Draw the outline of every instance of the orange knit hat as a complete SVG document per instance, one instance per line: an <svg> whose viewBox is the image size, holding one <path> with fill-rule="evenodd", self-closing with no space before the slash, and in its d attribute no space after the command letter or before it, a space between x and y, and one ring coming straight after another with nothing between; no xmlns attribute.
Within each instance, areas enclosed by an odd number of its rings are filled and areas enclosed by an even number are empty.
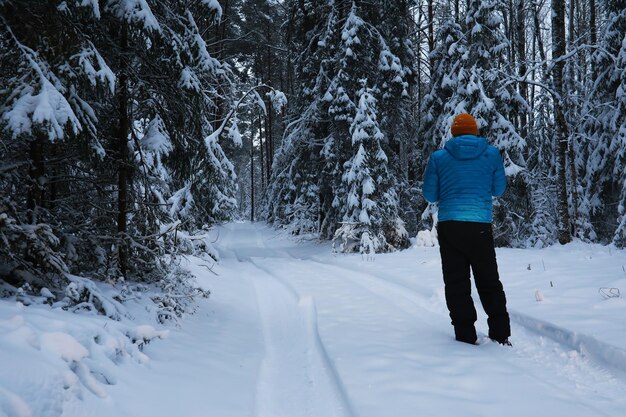
<svg viewBox="0 0 626 417"><path fill-rule="evenodd" d="M478 134L478 127L474 117L467 113L463 113L456 116L453 121L451 128L451 132L454 137L465 134L476 135Z"/></svg>

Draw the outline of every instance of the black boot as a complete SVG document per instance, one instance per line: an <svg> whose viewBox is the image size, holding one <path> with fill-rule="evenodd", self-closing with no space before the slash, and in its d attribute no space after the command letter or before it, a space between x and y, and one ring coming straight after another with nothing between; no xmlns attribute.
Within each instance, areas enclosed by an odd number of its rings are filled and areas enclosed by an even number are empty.
<svg viewBox="0 0 626 417"><path fill-rule="evenodd" d="M456 340L462 342L475 345L477 344L477 336L475 328L473 326L469 327L460 327L456 326L455 329L455 336Z"/></svg>
<svg viewBox="0 0 626 417"><path fill-rule="evenodd" d="M496 339L492 338L492 340L498 343L503 346L510 347L512 347L512 343L507 339L509 338L500 339Z"/></svg>

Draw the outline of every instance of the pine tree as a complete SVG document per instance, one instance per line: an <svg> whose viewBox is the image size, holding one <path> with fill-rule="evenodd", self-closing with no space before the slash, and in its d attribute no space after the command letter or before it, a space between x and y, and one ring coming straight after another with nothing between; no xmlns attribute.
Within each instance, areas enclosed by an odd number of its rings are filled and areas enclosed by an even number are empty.
<svg viewBox="0 0 626 417"><path fill-rule="evenodd" d="M626 139L625 117L626 111L626 72L624 64L626 59L626 5L623 1L608 1L606 5L607 19L599 40L599 47L591 56L593 68L596 68L595 77L589 81L590 95L584 104L583 113L587 115L584 120L582 135L586 141L582 199L581 216L589 219L584 230L584 236L594 241L612 242L620 246L624 246L626 225L624 212L626 193L624 186L625 180L626 161L625 157Z"/></svg>
<svg viewBox="0 0 626 417"><path fill-rule="evenodd" d="M361 218L354 216L349 194L356 187L354 178L347 174L353 166L357 168L369 146L362 149L352 141L352 128L357 116L365 111L358 107L364 92L361 80L366 80L369 90L367 94L374 102L381 99L393 104L392 93L405 91L405 103L392 109L375 109L376 121L381 115L390 131L400 127L392 124L409 104L407 79L411 72L391 50L378 13L377 5L358 1L337 1L317 10L319 23L307 32L300 61L302 101L296 107L297 118L280 152L270 201L278 201L280 196L287 205L286 214L299 213L299 225L306 225L307 231L315 231L325 238L333 237L342 222L362 222ZM380 192L364 202L368 209L375 206L385 210L390 217L385 219L385 227L380 223L377 230L369 230L370 223L365 222L353 225L352 230L367 231L371 239L380 239L373 246L377 251L389 249L406 245L407 240L403 225L398 213L397 179L400 171L399 153L391 151L389 137L376 122L379 133L376 140L384 158L371 160L379 165L375 180L381 188ZM284 223L285 213L279 213L270 202L271 218L276 223ZM404 50L407 44L397 44L399 39L394 39L399 50ZM359 250L361 235L356 238L358 244L349 248ZM391 166L388 154L394 154ZM365 101L373 109L372 100ZM375 149L372 158L380 152ZM398 142L406 138L396 137Z"/></svg>
<svg viewBox="0 0 626 417"><path fill-rule="evenodd" d="M424 106L425 112L422 116L423 120L420 135L422 142L421 147L423 155L428 156L441 146L443 140L449 136L449 126L454 116L447 108L448 103L456 92L461 88L464 80L464 65L469 54L461 27L453 18L445 18L436 32L436 46L430 55L430 60L434 65L431 71L430 90L424 97ZM422 171L425 167L426 157Z"/></svg>
<svg viewBox="0 0 626 417"><path fill-rule="evenodd" d="M406 227L408 233L417 233L416 203L421 197L418 187L414 186L414 164L417 148L417 129L418 119L414 110L413 94L418 80L418 68L415 47L411 38L415 30L415 23L412 17L417 2L412 0L382 2L385 14L380 25L380 33L379 42L380 46L378 70L380 79L378 83L380 91L379 98L380 127L387 140L382 145L389 159L388 166L398 197L398 212Z"/></svg>
<svg viewBox="0 0 626 417"><path fill-rule="evenodd" d="M9 61L18 63L13 72L3 74L7 87L0 94L2 140L11 144L0 151L3 163L1 239L8 244L0 249L3 267L0 276L10 276L15 285L31 281L62 291L68 273L83 274L102 279L128 279L161 282L170 270L163 256L182 250L195 250L183 232L230 218L234 208L235 178L233 169L213 128L220 106L229 107L232 91L229 68L211 56L202 34L219 20L221 11L217 3L174 0L154 3L114 0L101 4L94 2L63 2L59 5L42 2L2 2L1 57L3 69Z"/></svg>
<svg viewBox="0 0 626 417"><path fill-rule="evenodd" d="M398 205L397 197L394 187L391 187L391 180L387 167L388 159L381 145L384 136L379 128L376 116L376 102L371 89L366 88L366 80L363 80L363 88L359 93L359 102L355 117L350 127L353 148L356 148L356 154L345 164L346 170L342 177L348 188L347 209L344 215L344 225L338 230L337 237L342 239L342 245L348 244L350 238L358 240L358 249L364 253L372 253L389 250L395 244L402 244L402 240L406 237L397 213ZM341 250L348 250L351 248L342 247Z"/></svg>
<svg viewBox="0 0 626 417"><path fill-rule="evenodd" d="M433 67L431 78L431 90L425 98L427 112L424 119L422 137L424 141L422 147L426 159L436 147L441 147L451 136L449 127L457 114L465 112L472 114L477 120L480 135L486 138L502 152L507 175L512 183L503 201L495 207L494 219L497 227L501 228L499 244L511 244L513 239L520 234L520 229L526 222L525 208L519 203L527 198L524 179L517 176L526 166L522 151L526 145L525 139L520 136L514 124L515 115L528 110L529 106L503 72L506 68L505 53L510 45L502 30L502 18L498 11L502 5L499 1L474 0L469 2L462 26L450 18L444 19L436 34L437 44L430 57Z"/></svg>
<svg viewBox="0 0 626 417"><path fill-rule="evenodd" d="M319 143L319 138L327 136L327 127L320 123L322 119L321 107L324 102L324 92L328 85L327 74L329 40L332 35L333 26L327 23L333 18L330 14L334 9L331 2L321 5L309 1L299 2L294 1L290 4L291 26L295 27L292 41L289 47L298 58L295 63L294 95L290 107L290 117L287 121L283 141L276 153L271 180L268 188L266 214L268 220L278 226L290 227L294 234L316 233L325 228L320 211L322 205L326 206L333 202L323 201L324 195L320 193L319 185L324 183L320 178L321 154L322 148Z"/></svg>
<svg viewBox="0 0 626 417"><path fill-rule="evenodd" d="M76 160L69 147L96 158L102 157L104 151L95 126L97 121L92 96L110 92L115 86L115 78L107 64L88 38L64 18L70 13L93 19L100 15L96 4L83 7L54 7L50 4L40 2L0 3L1 26L1 54L4 82L0 97L0 126L2 130L2 141L7 144L0 152L0 160L7 163L2 169L1 204L2 221L0 232L3 243L0 255L3 266L0 275L10 277L16 284L29 283L37 287L58 274L67 273L75 260L73 232L64 230L63 222L69 220L68 224L81 224L82 220L71 210L63 220L57 214L65 210L70 196L64 195L64 188L59 179L64 174L63 169ZM75 178L86 183L93 178L81 172Z"/></svg>

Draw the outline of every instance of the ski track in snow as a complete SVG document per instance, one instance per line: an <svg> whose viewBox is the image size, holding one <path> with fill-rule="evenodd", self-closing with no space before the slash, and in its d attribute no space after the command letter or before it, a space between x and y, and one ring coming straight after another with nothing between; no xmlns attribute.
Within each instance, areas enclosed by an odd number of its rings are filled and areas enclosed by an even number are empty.
<svg viewBox="0 0 626 417"><path fill-rule="evenodd" d="M389 309L399 311L424 327L439 328L441 332L448 331L449 321L442 296L431 289L417 289L394 281L392 277L380 277L357 268L350 268L328 260L300 254L295 250L268 247L257 228L245 228L255 236L248 236L247 246L232 249L239 261L255 268L253 284L256 289L266 347L266 355L262 363L258 381L256 410L259 417L304 416L347 416L358 415L331 356L327 351L318 330L314 297L305 292L302 296L294 280L281 271L306 270L323 271L323 276L339 278L343 285L348 284L387 305ZM516 312L511 312L516 346L511 350L488 346L512 369L571 398L573 390L597 397L597 403L586 404L581 410L587 415L610 416L615 415L597 407L609 403L624 404L623 395L626 391L624 351L587 336L567 330ZM272 266L275 262L295 264L288 267ZM492 345L485 336L481 336L481 345ZM250 247L251 240L256 243L256 247Z"/></svg>
<svg viewBox="0 0 626 417"><path fill-rule="evenodd" d="M357 255L331 255L328 245L298 244L263 224L227 224L218 229L220 262L213 274L207 273L204 259L189 257L187 264L201 286L212 291L210 300L200 300L197 314L187 318L180 329L171 329L172 336L166 341L148 344L141 355L151 362L128 360L110 364L102 349L118 339L88 342L91 355L82 359L86 368L76 361L86 353L67 347L70 335L83 344L83 335L108 323L95 318L84 323L80 315L65 323L65 313L0 304L0 327L11 329L30 323L47 335L42 344L33 344L28 331L3 339L7 354L0 375L0 417L113 417L202 417L413 417L417 416L510 417L623 417L626 406L626 353L619 320L626 305L623 299L594 301L596 282L617 287L626 285L626 278L611 278L616 268L620 274L626 250L612 258L601 248L583 246L523 254L504 250L505 286L511 290L512 348L502 347L486 338L486 317L475 296L480 346L455 343L446 305L436 248L427 248L365 259ZM530 272L530 263L555 253L554 263L573 262L549 273ZM544 281L546 299L534 305L533 287ZM572 268L582 268L582 272L566 282ZM602 265L596 256L610 260L597 272L590 269ZM57 357L61 352L70 355L67 361ZM59 332L68 332L69 336L59 339Z"/></svg>
<svg viewBox="0 0 626 417"><path fill-rule="evenodd" d="M604 398L608 401L623 397L626 392L626 351L598 340L590 336L575 332L509 309L515 339L515 366L523 365L519 369L529 371L539 380L544 380L542 369L548 369L571 382L571 386L588 391ZM318 268L336 269L335 275L342 276L357 285L365 288L373 294L385 298L391 303L422 320L426 309L429 316L447 314L444 303L438 309L430 298L419 291L399 283L391 282L388 277L381 278L366 272L358 271L358 279L350 276L356 271L340 265L320 261L314 257L308 260L318 264ZM479 302L476 306L480 321L486 321ZM480 344L487 343L488 338L479 334Z"/></svg>
<svg viewBox="0 0 626 417"><path fill-rule="evenodd" d="M250 273L252 284L256 291L265 345L265 355L261 363L258 378L255 410L258 417L349 417L353 416L341 382L327 354L318 332L315 302L312 297L300 297L297 292L277 276L270 273L240 251L232 249L239 262L255 269ZM257 246L264 247L261 237L257 232L256 237Z"/></svg>

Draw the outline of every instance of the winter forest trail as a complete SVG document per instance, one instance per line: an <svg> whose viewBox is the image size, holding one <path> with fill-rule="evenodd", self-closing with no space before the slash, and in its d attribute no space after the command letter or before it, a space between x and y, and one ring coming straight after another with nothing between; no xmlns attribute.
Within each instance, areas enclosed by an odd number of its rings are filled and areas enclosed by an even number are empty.
<svg viewBox="0 0 626 417"><path fill-rule="evenodd" d="M513 313L513 349L503 348L482 336L479 347L454 342L445 306L437 256L416 260L412 264L394 268L393 255L380 255L371 263L358 256L333 256L326 246L308 243L294 243L264 225L237 222L221 228L218 243L221 255L220 278L206 278L215 288L207 306L214 304L214 324L232 308L245 314L240 318L248 328L243 330L240 323L223 324L218 334L204 333L203 338L219 337L223 343L209 343L204 356L224 356L223 350L231 351L232 365L247 363L248 371L236 375L223 363L223 374L207 369L215 380L241 380L238 390L211 394L204 412L210 415L250 415L262 417L333 416L353 416L370 417L427 415L500 416L622 416L626 405L626 372L611 365L618 362L625 350L597 341L594 355L584 356L585 345L568 343L567 337L551 337L550 330L522 313ZM243 357L232 355L231 342L241 343L236 334L243 331L249 336L248 345L234 349ZM478 322L479 333L486 334L484 314ZM224 297L245 308L229 306L221 301Z"/></svg>

